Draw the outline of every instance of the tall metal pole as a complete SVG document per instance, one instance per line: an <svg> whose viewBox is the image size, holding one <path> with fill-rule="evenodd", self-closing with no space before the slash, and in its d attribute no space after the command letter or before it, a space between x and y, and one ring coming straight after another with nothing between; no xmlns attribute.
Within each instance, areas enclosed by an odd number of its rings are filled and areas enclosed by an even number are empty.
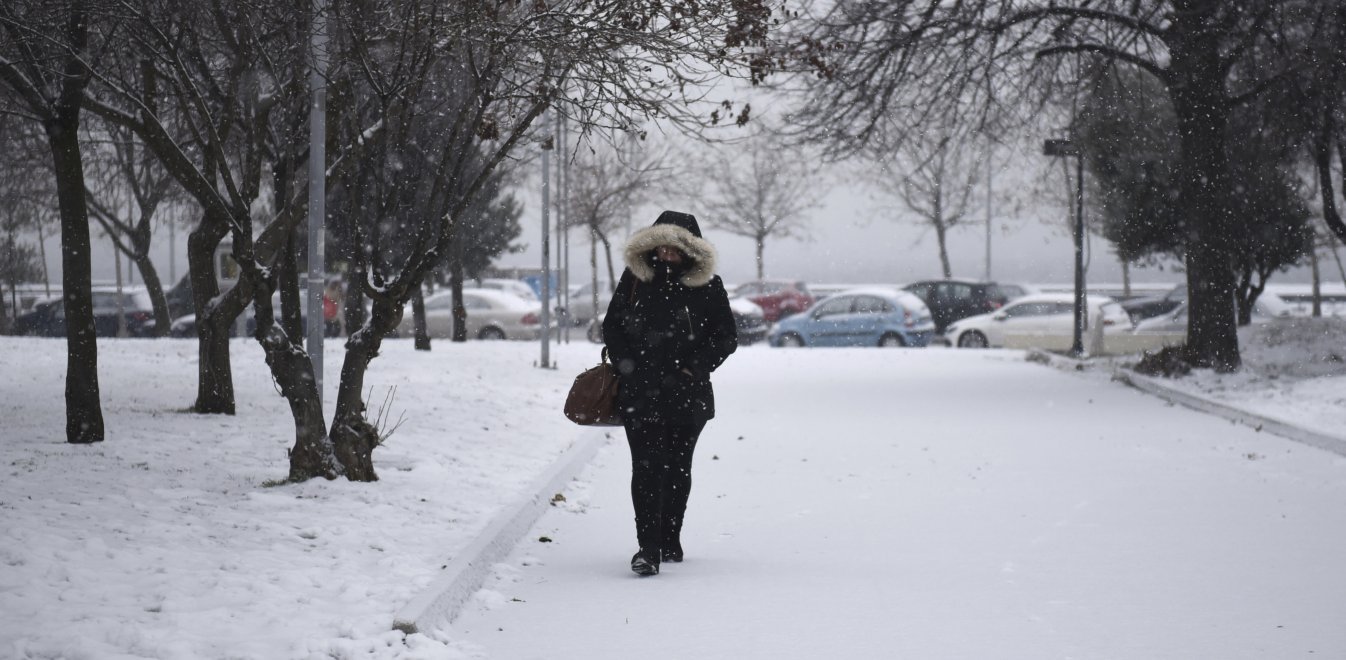
<svg viewBox="0 0 1346 660"><path fill-rule="evenodd" d="M555 208L556 216L555 223L556 239L558 243L555 264L558 285L554 295L559 306L563 306L561 302L563 298L565 289L565 271L564 266L565 242L563 191L562 183L564 154L565 149L562 128L563 116L558 112L555 119L554 132L557 155L555 166L555 181L557 188L555 196ZM559 346L563 338L558 334L557 338ZM559 323L565 318L562 313Z"/></svg>
<svg viewBox="0 0 1346 660"><path fill-rule="evenodd" d="M570 230L568 213L569 191L569 170L570 160L568 156L568 123L563 119L561 123L562 147L560 152L562 167L561 175L558 182L560 189L561 207L564 213L563 247L564 255L564 265L562 270L561 297L562 304L567 311L565 317L564 340L566 344L570 344L570 334L572 323L569 312L571 287L570 282L571 267L570 262Z"/></svg>
<svg viewBox="0 0 1346 660"><path fill-rule="evenodd" d="M1086 322L1085 297L1083 231L1083 156L1078 150L1075 154L1077 161L1076 181L1077 187L1075 218L1073 232L1075 256L1074 273L1074 328L1071 355L1078 357L1084 354L1083 337Z"/></svg>
<svg viewBox="0 0 1346 660"><path fill-rule="evenodd" d="M986 224L985 247L985 281L991 281L992 277L992 176L991 157L993 149L991 140L988 134L986 148Z"/></svg>
<svg viewBox="0 0 1346 660"><path fill-rule="evenodd" d="M550 194L549 186L550 178L550 169L549 154L554 145L550 143L554 137L543 141L541 158L542 192L541 208L542 212L541 225L542 234L541 243L541 253L542 274L540 287L542 300L541 364L541 368L550 368L550 348L549 339L551 286L549 218ZM541 124L545 126L545 119Z"/></svg>
<svg viewBox="0 0 1346 660"><path fill-rule="evenodd" d="M325 273L325 145L326 130L325 115L326 86L325 75L327 63L326 0L313 0L310 45L310 137L308 168L308 204L307 231L308 239L307 340L306 347L312 363L319 402L323 395L323 357L325 324L323 300Z"/></svg>

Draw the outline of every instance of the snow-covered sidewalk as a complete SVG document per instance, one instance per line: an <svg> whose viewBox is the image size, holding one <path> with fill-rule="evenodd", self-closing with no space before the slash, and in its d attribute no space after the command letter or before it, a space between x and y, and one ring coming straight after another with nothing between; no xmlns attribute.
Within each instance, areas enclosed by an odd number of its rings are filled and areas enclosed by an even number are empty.
<svg viewBox="0 0 1346 660"><path fill-rule="evenodd" d="M567 504L548 513L446 634L465 656L496 658L1049 658L1150 659L1343 657L1346 648L1346 478L1346 459L1163 402L1106 380L1045 369L1009 352L826 350L748 352L732 357L716 379L721 414L702 436L684 544L689 557L652 578L636 578L625 566L634 549L625 448L619 436L566 494Z"/></svg>

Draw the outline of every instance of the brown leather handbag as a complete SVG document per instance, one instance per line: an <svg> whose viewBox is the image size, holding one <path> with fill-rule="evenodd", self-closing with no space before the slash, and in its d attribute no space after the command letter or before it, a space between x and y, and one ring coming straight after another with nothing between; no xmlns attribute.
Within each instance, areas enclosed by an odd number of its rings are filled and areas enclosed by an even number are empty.
<svg viewBox="0 0 1346 660"><path fill-rule="evenodd" d="M622 420L616 404L619 377L615 366L609 362L606 346L602 352L602 358L600 364L581 373L574 379L564 406L564 413L567 418L579 425L594 426L622 426Z"/></svg>

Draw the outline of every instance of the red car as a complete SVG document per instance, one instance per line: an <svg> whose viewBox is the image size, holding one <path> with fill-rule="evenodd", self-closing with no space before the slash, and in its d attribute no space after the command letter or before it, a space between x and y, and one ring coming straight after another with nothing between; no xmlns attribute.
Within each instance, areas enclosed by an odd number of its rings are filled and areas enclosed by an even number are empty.
<svg viewBox="0 0 1346 660"><path fill-rule="evenodd" d="M804 282L780 280L760 280L742 284L735 288L734 295L745 298L761 307L766 321L773 323L781 319L800 312L812 305L815 299L808 291Z"/></svg>

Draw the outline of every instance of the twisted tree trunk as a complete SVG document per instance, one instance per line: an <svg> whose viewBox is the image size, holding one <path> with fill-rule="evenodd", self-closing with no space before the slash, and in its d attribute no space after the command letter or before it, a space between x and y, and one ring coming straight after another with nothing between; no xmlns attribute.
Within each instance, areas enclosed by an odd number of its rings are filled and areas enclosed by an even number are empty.
<svg viewBox="0 0 1346 660"><path fill-rule="evenodd" d="M188 261L198 339L198 391L192 411L203 414L235 414L235 404L229 344L229 325L232 319L227 323L212 322L212 303L220 295L214 268L214 253L227 231L221 223L210 222L208 218L203 218L201 224L190 233L188 241Z"/></svg>

